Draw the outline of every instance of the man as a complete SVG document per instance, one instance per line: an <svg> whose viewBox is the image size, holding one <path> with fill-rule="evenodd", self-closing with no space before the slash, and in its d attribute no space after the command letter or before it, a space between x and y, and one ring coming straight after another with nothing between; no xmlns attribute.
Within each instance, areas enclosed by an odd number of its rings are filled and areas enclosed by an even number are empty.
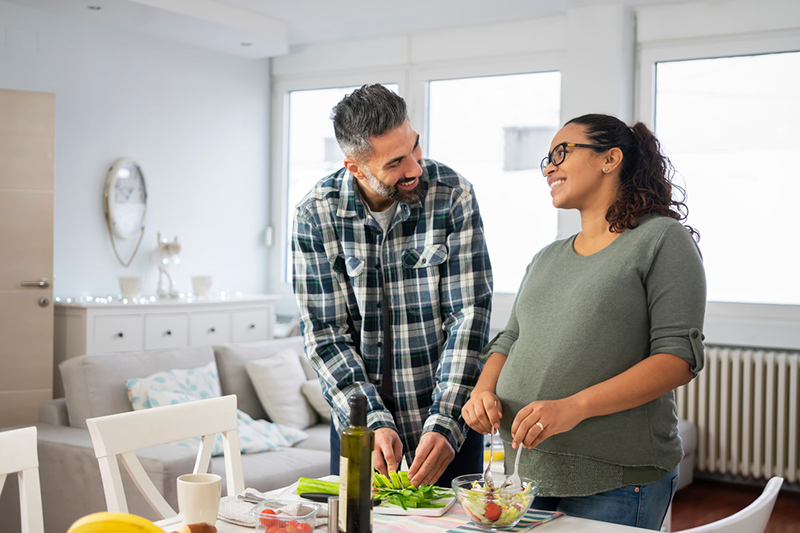
<svg viewBox="0 0 800 533"><path fill-rule="evenodd" d="M468 428L459 414L478 378L481 363L477 355L487 342L492 291L491 269L478 207L471 185L453 170L433 160L423 160L418 135L410 126L404 100L381 85L363 86L344 98L332 111L336 138L345 156L343 168L320 181L296 207L293 238L294 290L300 310L302 332L307 352L320 377L326 399L333 407L331 434L331 473L339 473L339 433L349 420L348 397L359 392L368 396L368 426L375 430L375 468L383 474L397 470L405 452L412 484L448 484L454 476L482 471L482 436Z"/></svg>

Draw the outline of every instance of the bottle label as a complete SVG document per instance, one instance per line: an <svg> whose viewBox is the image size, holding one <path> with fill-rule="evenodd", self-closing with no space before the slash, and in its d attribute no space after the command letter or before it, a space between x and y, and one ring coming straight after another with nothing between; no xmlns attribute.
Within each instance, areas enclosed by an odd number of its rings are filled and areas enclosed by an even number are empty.
<svg viewBox="0 0 800 533"><path fill-rule="evenodd" d="M375 461L375 453L374 446L371 455L370 463L372 467L370 471L370 499L374 499L374 488L375 484L374 480L375 474L375 467L374 469Z"/></svg>
<svg viewBox="0 0 800 533"><path fill-rule="evenodd" d="M346 531L347 517L347 488L348 458L344 456L340 456L339 475L339 501L338 524L339 530L343 532Z"/></svg>

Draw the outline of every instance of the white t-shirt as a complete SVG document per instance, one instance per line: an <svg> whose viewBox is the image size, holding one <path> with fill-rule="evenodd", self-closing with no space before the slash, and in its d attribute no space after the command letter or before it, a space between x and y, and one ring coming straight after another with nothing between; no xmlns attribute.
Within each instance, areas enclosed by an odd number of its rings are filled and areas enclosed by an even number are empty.
<svg viewBox="0 0 800 533"><path fill-rule="evenodd" d="M378 212L372 210L365 201L365 205L373 217L380 225L385 233L387 233L394 218L398 203L397 201L393 201L392 205L386 210Z"/></svg>

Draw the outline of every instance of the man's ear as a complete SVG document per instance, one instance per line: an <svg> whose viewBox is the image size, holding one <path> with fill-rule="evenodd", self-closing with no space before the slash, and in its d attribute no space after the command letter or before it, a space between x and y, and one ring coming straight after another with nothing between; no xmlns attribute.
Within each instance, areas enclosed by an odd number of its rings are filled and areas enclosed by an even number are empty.
<svg viewBox="0 0 800 533"><path fill-rule="evenodd" d="M365 178L365 177L359 165L355 160L350 157L346 157L344 160L344 166L348 172L350 172L355 178L360 180Z"/></svg>

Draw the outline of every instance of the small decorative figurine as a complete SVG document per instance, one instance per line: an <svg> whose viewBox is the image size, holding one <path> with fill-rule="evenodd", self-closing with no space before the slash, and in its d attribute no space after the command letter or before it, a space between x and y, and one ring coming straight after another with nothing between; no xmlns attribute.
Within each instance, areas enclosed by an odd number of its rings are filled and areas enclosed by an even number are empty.
<svg viewBox="0 0 800 533"><path fill-rule="evenodd" d="M157 292L158 298L177 298L179 295L176 285L176 268L180 261L179 255L181 251L181 246L178 242L178 236L171 242L161 236L160 231L157 235L158 245L156 249L153 253L153 257L159 269L159 275Z"/></svg>

